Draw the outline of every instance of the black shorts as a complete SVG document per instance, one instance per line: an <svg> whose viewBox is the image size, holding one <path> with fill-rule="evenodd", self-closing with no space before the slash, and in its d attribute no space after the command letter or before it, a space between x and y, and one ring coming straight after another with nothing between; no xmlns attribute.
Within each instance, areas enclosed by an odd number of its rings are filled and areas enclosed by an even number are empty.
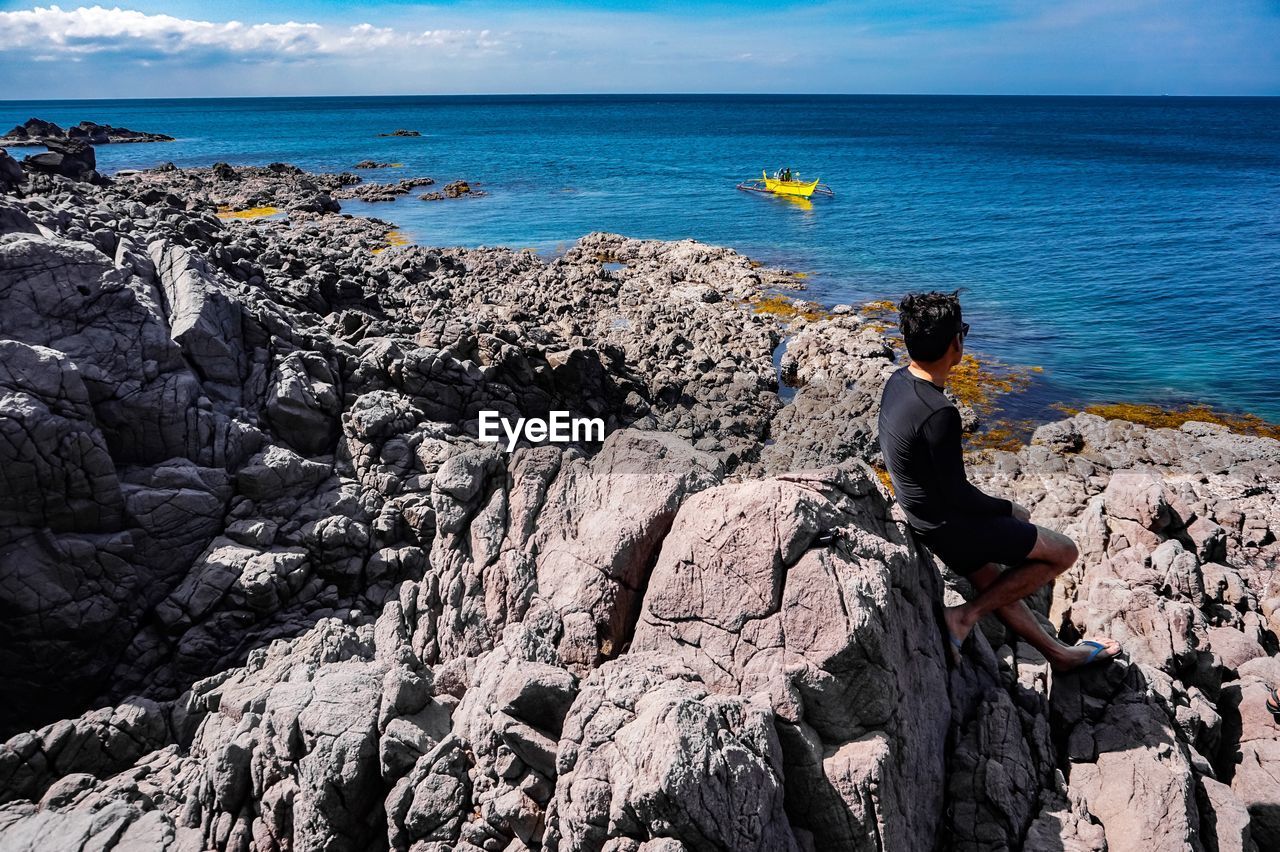
<svg viewBox="0 0 1280 852"><path fill-rule="evenodd" d="M1035 524L1011 516L979 516L949 520L935 530L916 532L920 539L948 568L962 575L967 575L990 562L1014 567L1025 561L1037 542L1038 531Z"/></svg>

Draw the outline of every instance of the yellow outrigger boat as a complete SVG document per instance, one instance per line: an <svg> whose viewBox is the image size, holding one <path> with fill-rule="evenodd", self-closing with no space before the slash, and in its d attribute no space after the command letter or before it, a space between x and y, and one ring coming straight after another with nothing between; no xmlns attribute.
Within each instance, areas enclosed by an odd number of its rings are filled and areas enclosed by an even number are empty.
<svg viewBox="0 0 1280 852"><path fill-rule="evenodd" d="M788 169L776 171L772 177L762 170L762 178L749 180L737 185L739 190L767 193L778 195L806 198L816 195L834 196L834 191L818 180L809 181L799 180L799 173L793 173Z"/></svg>

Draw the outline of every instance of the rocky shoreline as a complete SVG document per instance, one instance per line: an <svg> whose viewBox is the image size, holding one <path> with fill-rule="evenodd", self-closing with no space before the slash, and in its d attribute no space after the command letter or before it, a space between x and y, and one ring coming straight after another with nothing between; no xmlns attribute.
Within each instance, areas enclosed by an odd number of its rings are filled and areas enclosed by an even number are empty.
<svg viewBox="0 0 1280 852"><path fill-rule="evenodd" d="M1265 709L1266 689L1279 682L1280 442L1198 422L1158 429L1083 414L1039 428L1030 446L975 456L970 471L983 486L1029 505L1037 522L1073 535L1083 556L1039 609L1065 637L1112 634L1126 645L1124 661L1078 675L1054 676L1033 651L986 623L960 667L949 671L933 608L969 591L918 548L875 470L875 403L897 355L881 327L855 312L790 321L759 307L794 279L722 247L591 234L551 261L526 251L401 246L390 223L342 215L340 199L362 184L352 175L310 175L292 167L160 169L86 181L0 156L0 605L0 737L0 849L644 850L1263 850L1280 846L1280 728ZM606 422L603 443L499 448L476 439L480 410L528 416L560 409ZM773 354L788 335L781 371L799 390L784 404Z"/></svg>

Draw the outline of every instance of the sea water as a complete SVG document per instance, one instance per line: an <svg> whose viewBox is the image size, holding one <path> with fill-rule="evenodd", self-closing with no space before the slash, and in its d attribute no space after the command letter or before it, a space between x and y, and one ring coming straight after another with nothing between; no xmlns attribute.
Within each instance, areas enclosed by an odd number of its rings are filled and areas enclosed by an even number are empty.
<svg viewBox="0 0 1280 852"><path fill-rule="evenodd" d="M728 245L767 263L806 273L807 296L829 304L896 298L908 290L961 288L972 349L1012 364L1042 367L1020 409L1043 414L1046 402L1202 402L1280 419L1280 98L1233 98L678 96L479 96L0 102L0 132L34 115L66 125L86 119L179 137L174 143L103 146L97 156L104 172L171 161L180 166L290 162L309 170L347 170L365 158L402 166L359 173L369 181L424 175L479 183L488 197L425 203L413 193L393 203L343 202L344 211L392 220L413 240L426 245L500 245L555 253L591 230ZM735 190L737 183L783 166L829 184L837 195L803 204ZM418 130L421 137L379 137L398 128Z"/></svg>

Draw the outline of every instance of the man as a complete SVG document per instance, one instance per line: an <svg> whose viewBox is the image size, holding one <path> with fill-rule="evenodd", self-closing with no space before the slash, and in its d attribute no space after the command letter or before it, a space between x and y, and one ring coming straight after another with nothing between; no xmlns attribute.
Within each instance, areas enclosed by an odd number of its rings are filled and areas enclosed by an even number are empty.
<svg viewBox="0 0 1280 852"><path fill-rule="evenodd" d="M897 496L910 524L927 547L951 569L966 577L979 593L973 601L943 611L953 659L960 661L960 648L981 617L995 612L1011 629L1043 654L1056 672L1114 658L1121 650L1114 640L1088 641L1073 647L1060 641L1044 629L1023 599L1064 572L1079 556L1076 546L1067 536L1031 523L1029 510L1016 503L985 494L968 481L962 456L960 415L943 392L950 371L961 361L969 325L962 321L957 293L908 294L899 305L900 327L911 362L893 373L884 388L879 419L879 444Z"/></svg>

